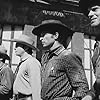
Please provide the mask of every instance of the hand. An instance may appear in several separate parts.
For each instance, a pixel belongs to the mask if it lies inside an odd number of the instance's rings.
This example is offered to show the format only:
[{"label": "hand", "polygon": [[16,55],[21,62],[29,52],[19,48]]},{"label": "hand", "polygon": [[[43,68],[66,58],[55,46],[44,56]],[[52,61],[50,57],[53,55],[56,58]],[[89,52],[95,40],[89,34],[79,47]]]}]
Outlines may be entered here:
[{"label": "hand", "polygon": [[82,100],[92,100],[92,97],[90,95],[86,95]]}]

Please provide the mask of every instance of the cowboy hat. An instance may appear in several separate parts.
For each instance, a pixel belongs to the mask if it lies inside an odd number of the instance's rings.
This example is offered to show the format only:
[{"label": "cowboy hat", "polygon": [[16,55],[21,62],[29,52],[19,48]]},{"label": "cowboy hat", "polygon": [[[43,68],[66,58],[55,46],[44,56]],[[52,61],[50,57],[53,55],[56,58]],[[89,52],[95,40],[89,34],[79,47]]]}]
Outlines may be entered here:
[{"label": "cowboy hat", "polygon": [[20,38],[15,39],[11,39],[12,42],[16,42],[26,45],[34,50],[38,50],[34,45],[35,42],[34,42],[33,38],[32,38],[27,35],[23,34],[18,37]]},{"label": "cowboy hat", "polygon": [[6,49],[3,45],[0,45],[0,58],[7,59],[5,60],[10,60],[10,58],[7,54],[7,50]]},{"label": "cowboy hat", "polygon": [[32,31],[32,33],[38,36],[39,36],[42,34],[40,33],[44,31],[49,32],[58,32],[63,35],[63,34],[68,33],[66,34],[72,35],[73,31],[60,21],[58,20],[54,20],[51,19],[47,20],[42,21],[42,23],[37,26],[36,25]]},{"label": "cowboy hat", "polygon": [[80,0],[79,2],[79,6],[82,12],[87,16],[88,14],[88,9],[94,6],[99,5],[100,7],[100,0]]}]

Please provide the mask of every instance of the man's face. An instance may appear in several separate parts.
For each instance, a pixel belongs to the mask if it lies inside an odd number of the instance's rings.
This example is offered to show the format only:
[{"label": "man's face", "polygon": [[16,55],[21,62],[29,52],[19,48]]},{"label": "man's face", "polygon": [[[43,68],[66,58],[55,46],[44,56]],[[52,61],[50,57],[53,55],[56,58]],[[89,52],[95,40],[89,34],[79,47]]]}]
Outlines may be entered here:
[{"label": "man's face", "polygon": [[42,34],[40,38],[40,39],[42,43],[43,47],[47,47],[54,43],[55,41],[55,35],[51,34],[47,32],[47,33]]},{"label": "man's face", "polygon": [[23,45],[19,43],[16,43],[15,50],[16,56],[17,56],[21,57],[25,51],[24,50],[22,47]]},{"label": "man's face", "polygon": [[91,26],[98,26],[100,23],[100,6],[94,6],[90,8],[89,11],[88,17],[90,18],[91,22]]}]

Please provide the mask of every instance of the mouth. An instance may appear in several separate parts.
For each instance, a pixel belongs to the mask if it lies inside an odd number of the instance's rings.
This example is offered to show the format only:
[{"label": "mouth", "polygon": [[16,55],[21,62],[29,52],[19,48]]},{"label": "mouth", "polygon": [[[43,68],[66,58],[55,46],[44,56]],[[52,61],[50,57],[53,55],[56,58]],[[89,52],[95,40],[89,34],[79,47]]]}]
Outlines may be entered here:
[{"label": "mouth", "polygon": [[97,19],[98,18],[91,18],[91,21],[93,21]]},{"label": "mouth", "polygon": [[43,45],[46,43],[42,42],[42,46]]},{"label": "mouth", "polygon": [[94,19],[91,19],[91,23],[94,23],[96,20],[96,18],[92,18]]}]

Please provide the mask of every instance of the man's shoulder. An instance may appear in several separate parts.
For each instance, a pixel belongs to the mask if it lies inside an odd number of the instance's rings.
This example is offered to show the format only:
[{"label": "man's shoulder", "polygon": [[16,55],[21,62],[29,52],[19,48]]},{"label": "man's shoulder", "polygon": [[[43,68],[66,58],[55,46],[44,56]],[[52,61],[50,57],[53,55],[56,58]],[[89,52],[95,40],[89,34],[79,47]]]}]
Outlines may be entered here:
[{"label": "man's shoulder", "polygon": [[77,54],[73,52],[67,50],[63,50],[65,51],[61,54],[64,58],[75,59],[77,59],[81,61],[82,63],[82,61],[81,57]]},{"label": "man's shoulder", "polygon": [[29,57],[28,62],[29,63],[30,61],[30,63],[34,62],[32,63],[38,63],[36,64],[40,65],[40,62],[36,57],[33,56]]},{"label": "man's shoulder", "polygon": [[74,53],[65,49],[61,54],[63,56],[69,56],[74,55]]}]

